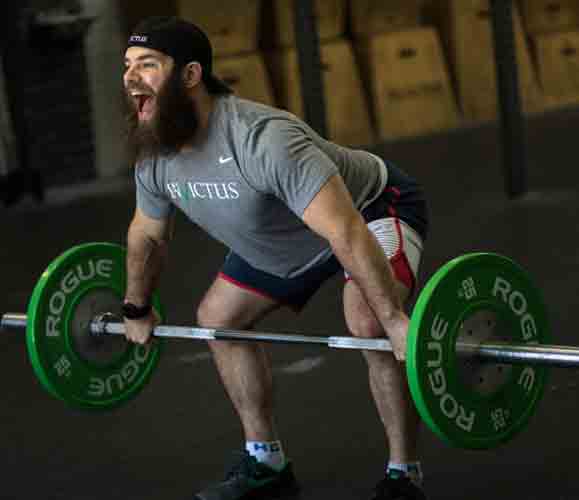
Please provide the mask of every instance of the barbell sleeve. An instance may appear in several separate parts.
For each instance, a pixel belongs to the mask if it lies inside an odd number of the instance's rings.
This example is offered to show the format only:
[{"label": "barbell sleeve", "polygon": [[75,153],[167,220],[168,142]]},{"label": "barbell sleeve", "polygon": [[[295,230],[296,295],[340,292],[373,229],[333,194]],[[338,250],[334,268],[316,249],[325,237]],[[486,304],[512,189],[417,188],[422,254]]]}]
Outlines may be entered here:
[{"label": "barbell sleeve", "polygon": [[[267,332],[161,325],[154,329],[153,335],[162,338],[176,338],[200,340],[221,340],[265,342],[295,344],[316,344],[334,348],[364,350],[387,351],[391,352],[393,349],[389,339],[371,339],[341,336],[317,336],[273,333]],[[506,364],[519,364],[558,367],[579,367],[579,348],[574,346],[495,342],[469,343],[459,342],[455,345],[457,354],[482,361]],[[106,320],[103,316],[91,321],[90,331],[96,335],[125,335],[125,323]],[[17,313],[3,314],[0,323],[0,329],[25,329],[27,318],[25,314]]]},{"label": "barbell sleeve", "polygon": [[511,364],[536,365],[567,368],[570,367],[579,367],[579,348],[572,346],[541,344],[530,344],[502,342],[492,341],[494,342],[483,342],[478,344],[458,343],[456,347],[458,352],[462,355],[471,355],[476,358],[483,360],[491,360],[498,363]]},{"label": "barbell sleeve", "polygon": [[17,313],[8,313],[3,315],[0,321],[0,331],[6,329],[26,329],[27,320],[27,316],[25,314]]},{"label": "barbell sleeve", "polygon": [[[156,327],[152,334],[157,337],[202,340],[236,340],[270,342],[281,343],[328,344],[328,338],[300,335],[237,330],[230,330],[180,326],[166,326],[162,325]],[[97,319],[91,323],[90,329],[93,334],[100,335],[124,335],[126,330],[124,323]]]}]

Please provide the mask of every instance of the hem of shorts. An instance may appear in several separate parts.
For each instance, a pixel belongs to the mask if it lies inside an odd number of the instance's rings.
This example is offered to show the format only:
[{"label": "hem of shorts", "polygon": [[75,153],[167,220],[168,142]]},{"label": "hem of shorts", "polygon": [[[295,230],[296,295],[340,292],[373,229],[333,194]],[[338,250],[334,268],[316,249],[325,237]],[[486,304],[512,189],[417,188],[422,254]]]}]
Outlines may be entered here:
[{"label": "hem of shorts", "polygon": [[261,297],[274,301],[276,303],[289,308],[298,314],[303,308],[303,306],[280,300],[267,293],[253,287],[251,287],[235,279],[221,271],[218,273],[218,277],[244,290],[254,294]]}]

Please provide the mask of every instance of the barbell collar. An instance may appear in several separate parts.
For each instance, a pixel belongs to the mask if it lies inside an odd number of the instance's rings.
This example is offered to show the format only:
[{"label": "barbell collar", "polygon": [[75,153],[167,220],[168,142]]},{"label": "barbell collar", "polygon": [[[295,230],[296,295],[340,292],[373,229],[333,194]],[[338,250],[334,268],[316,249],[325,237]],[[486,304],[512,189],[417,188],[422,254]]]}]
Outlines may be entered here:
[{"label": "barbell collar", "polygon": [[[331,348],[383,351],[393,351],[391,343],[385,339],[369,339],[353,337],[335,336],[330,337],[275,333],[176,326],[157,326],[153,333],[156,337],[204,340],[222,340],[266,342],[296,344],[312,344],[325,345]],[[482,362],[549,366],[554,367],[579,367],[579,348],[570,346],[529,344],[499,342],[467,343],[456,343],[456,352],[462,357],[471,357]],[[94,335],[125,335],[125,323],[110,321],[104,314],[91,322],[90,329]],[[27,318],[25,314],[17,313],[3,314],[0,323],[0,329],[25,329]]]},{"label": "barbell collar", "polygon": [[9,313],[3,315],[0,321],[0,331],[6,329],[26,329],[27,320],[27,316],[25,314],[17,313]]}]

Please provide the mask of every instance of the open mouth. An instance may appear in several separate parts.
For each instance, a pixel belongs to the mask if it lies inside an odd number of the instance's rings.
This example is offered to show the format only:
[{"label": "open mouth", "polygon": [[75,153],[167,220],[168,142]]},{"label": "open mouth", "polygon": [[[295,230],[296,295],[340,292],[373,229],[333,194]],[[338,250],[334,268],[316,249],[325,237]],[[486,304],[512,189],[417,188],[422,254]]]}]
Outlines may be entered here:
[{"label": "open mouth", "polygon": [[154,109],[154,103],[155,99],[153,95],[149,94],[139,93],[132,93],[131,96],[132,97],[140,119],[147,119],[152,113]]}]

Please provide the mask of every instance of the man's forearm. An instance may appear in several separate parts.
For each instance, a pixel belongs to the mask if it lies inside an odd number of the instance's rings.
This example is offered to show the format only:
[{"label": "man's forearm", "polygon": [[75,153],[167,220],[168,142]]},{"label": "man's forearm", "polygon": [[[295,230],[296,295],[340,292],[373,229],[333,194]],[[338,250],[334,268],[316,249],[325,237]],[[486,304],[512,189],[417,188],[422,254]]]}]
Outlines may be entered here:
[{"label": "man's forearm", "polygon": [[369,304],[372,308],[380,321],[384,322],[404,308],[396,289],[395,279],[388,261],[385,257],[382,249],[372,234],[368,231],[366,226],[352,227],[347,237],[341,239],[342,244],[334,242],[332,246],[336,256],[360,288]]},{"label": "man's forearm", "polygon": [[126,300],[137,305],[143,305],[149,302],[151,295],[158,285],[167,254],[167,243],[163,241],[159,242],[150,238],[136,228],[130,228],[128,235],[127,262],[127,285],[125,297]]}]

